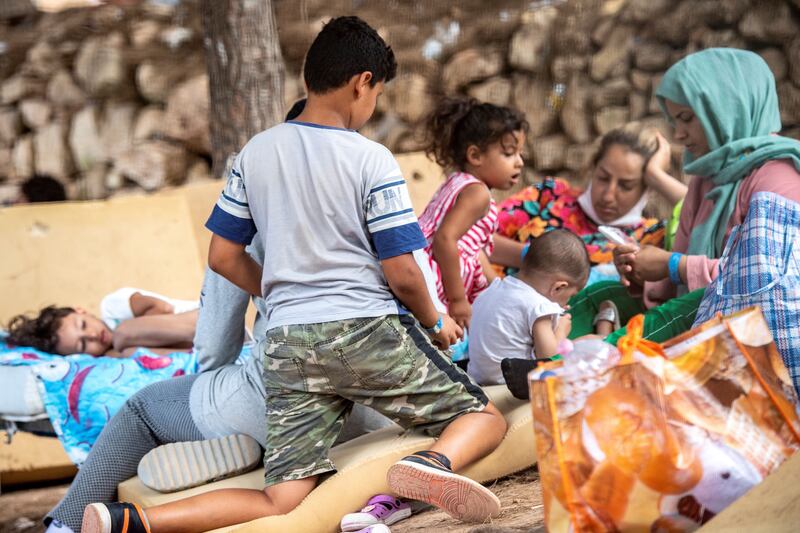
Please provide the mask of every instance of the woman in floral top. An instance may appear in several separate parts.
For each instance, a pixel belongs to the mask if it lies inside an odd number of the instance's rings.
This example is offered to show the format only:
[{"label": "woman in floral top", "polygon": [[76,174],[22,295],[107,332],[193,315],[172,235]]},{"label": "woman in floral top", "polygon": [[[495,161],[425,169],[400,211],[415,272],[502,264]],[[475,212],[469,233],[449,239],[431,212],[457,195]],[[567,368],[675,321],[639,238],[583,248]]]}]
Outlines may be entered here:
[{"label": "woman in floral top", "polygon": [[513,269],[519,266],[525,242],[553,228],[567,228],[585,241],[593,266],[612,262],[612,246],[598,230],[599,225],[615,226],[638,242],[661,245],[664,237],[664,224],[660,221],[643,217],[642,212],[651,189],[660,193],[672,204],[678,203],[685,194],[687,187],[664,170],[670,163],[670,145],[660,134],[656,133],[657,150],[645,140],[646,136],[636,134],[625,129],[616,129],[603,136],[596,154],[591,161],[589,187],[582,191],[562,179],[550,177],[511,196],[499,205],[499,229],[495,237],[496,250],[492,257],[494,262]]},{"label": "woman in floral top", "polygon": [[[650,189],[658,192],[674,205],[681,201],[686,192],[686,186],[668,173],[671,156],[670,146],[667,140],[657,132],[650,136],[645,133],[637,134],[627,129],[615,129],[603,136],[598,149],[590,163],[588,188],[582,192],[564,180],[550,177],[511,196],[499,205],[499,229],[494,238],[495,248],[490,260],[504,267],[505,274],[513,273],[520,265],[526,242],[553,228],[566,228],[584,240],[593,266],[590,282],[619,277],[613,264],[612,245],[598,230],[598,226],[605,225],[616,227],[639,243],[663,246],[665,234],[665,222],[646,218],[642,214]],[[590,313],[585,324],[573,314],[573,333],[585,334],[593,330],[594,313]],[[595,311],[603,311],[605,306],[597,302]]]}]

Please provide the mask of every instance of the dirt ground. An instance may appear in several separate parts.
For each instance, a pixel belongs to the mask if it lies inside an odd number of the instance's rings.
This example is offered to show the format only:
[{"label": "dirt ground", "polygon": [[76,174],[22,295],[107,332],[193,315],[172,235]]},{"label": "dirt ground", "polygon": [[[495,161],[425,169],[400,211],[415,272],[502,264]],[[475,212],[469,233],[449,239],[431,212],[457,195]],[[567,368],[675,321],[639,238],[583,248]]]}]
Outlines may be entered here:
[{"label": "dirt ground", "polygon": [[63,497],[69,485],[65,484],[16,489],[4,487],[0,499],[0,533],[36,532],[45,530],[40,521],[48,511]]},{"label": "dirt ground", "polygon": [[501,515],[485,525],[481,526],[460,524],[441,511],[432,508],[416,513],[410,518],[391,526],[392,533],[430,532],[473,533],[544,533],[544,514],[538,473],[534,468],[527,470],[499,480],[489,486],[501,501],[502,509]]},{"label": "dirt ground", "polygon": [[[459,524],[442,512],[432,508],[415,513],[412,517],[393,526],[392,533],[403,533],[440,531],[456,533],[540,533],[545,531],[543,525],[543,509],[538,474],[535,469],[530,469],[500,480],[489,486],[502,502],[502,514],[490,523],[480,526]],[[41,518],[57,503],[67,490],[68,484],[57,485],[4,491],[0,496],[0,533],[13,533],[42,531]]]}]

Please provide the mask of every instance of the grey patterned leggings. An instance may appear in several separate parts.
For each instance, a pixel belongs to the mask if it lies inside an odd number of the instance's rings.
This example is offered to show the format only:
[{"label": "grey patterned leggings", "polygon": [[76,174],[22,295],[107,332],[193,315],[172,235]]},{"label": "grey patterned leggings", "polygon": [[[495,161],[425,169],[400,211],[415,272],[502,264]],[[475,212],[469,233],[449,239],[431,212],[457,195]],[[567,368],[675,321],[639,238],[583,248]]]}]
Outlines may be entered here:
[{"label": "grey patterned leggings", "polygon": [[163,444],[174,442],[200,440],[204,438],[192,419],[189,406],[190,389],[197,375],[191,375],[171,379],[149,385],[130,398],[104,428],[63,499],[45,518],[46,525],[54,518],[60,521],[76,532],[80,531],[85,506],[94,502],[110,502],[116,499],[117,487],[119,483],[136,475],[138,463],[147,452]]}]

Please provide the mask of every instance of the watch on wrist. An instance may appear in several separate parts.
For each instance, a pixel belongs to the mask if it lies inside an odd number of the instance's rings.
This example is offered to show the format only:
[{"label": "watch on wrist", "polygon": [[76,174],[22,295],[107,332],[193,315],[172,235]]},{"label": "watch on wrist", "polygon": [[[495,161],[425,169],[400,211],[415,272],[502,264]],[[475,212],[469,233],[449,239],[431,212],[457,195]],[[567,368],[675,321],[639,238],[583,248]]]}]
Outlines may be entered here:
[{"label": "watch on wrist", "polygon": [[437,322],[432,326],[428,328],[424,328],[426,332],[431,335],[436,335],[440,333],[443,327],[443,320],[441,315],[439,315]]}]

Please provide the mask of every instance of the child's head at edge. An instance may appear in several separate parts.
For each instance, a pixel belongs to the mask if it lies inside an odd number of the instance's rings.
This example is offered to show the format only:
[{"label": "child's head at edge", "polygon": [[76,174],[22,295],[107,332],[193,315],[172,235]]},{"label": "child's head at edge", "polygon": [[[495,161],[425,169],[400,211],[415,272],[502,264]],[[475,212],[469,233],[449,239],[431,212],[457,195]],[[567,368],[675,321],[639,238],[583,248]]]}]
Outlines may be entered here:
[{"label": "child's head at edge", "polygon": [[586,284],[591,266],[589,256],[584,243],[579,237],[567,230],[555,228],[532,240],[529,249],[524,258],[522,267],[519,273],[519,278],[534,287],[539,293],[563,307]]},{"label": "child's head at edge", "polygon": [[444,168],[467,172],[484,182],[490,188],[507,190],[519,181],[524,162],[521,155],[529,125],[523,113],[513,109],[479,101],[473,98],[446,98],[441,100],[426,124],[426,154]]},{"label": "child's head at edge", "polygon": [[323,28],[312,43],[306,55],[303,73],[308,96],[307,106],[297,119],[320,123],[332,120],[345,128],[356,130],[363,126],[373,114],[379,96],[383,90],[383,84],[395,78],[397,66],[393,51],[372,27],[358,17],[346,16],[331,19]]},{"label": "child's head at edge", "polygon": [[51,305],[42,309],[36,317],[30,317],[22,314],[14,317],[8,323],[8,336],[4,341],[15,346],[28,346],[47,353],[65,355],[84,353],[99,357],[112,348],[112,332],[101,319],[81,308],[59,307]]}]

